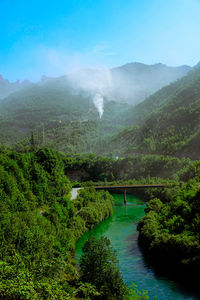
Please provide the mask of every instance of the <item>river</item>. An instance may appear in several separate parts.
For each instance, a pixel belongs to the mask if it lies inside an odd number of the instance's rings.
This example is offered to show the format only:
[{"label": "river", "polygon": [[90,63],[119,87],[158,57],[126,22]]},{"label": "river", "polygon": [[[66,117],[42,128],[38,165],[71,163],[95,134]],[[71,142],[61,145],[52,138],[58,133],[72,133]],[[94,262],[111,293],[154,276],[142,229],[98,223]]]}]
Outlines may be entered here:
[{"label": "river", "polygon": [[139,290],[148,290],[150,297],[157,296],[157,300],[175,300],[190,299],[195,300],[200,298],[192,293],[185,290],[173,281],[156,274],[151,267],[147,266],[137,243],[138,234],[136,229],[138,220],[144,215],[145,204],[142,200],[135,196],[127,194],[127,206],[123,206],[123,194],[113,194],[115,201],[114,212],[112,216],[97,226],[92,230],[84,235],[77,243],[76,254],[77,259],[80,259],[82,247],[90,234],[96,237],[103,235],[109,238],[112,246],[117,252],[117,257],[119,261],[119,266],[125,283],[129,285],[134,282],[138,287]]}]

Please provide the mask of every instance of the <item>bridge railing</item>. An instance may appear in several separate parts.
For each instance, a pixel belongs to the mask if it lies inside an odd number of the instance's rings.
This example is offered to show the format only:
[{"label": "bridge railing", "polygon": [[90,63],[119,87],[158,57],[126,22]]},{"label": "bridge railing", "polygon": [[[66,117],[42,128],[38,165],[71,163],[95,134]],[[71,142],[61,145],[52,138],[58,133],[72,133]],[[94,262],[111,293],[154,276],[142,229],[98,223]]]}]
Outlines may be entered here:
[{"label": "bridge railing", "polygon": [[144,188],[164,188],[167,186],[163,184],[137,184],[135,185],[114,185],[106,186],[108,185],[102,186],[94,186],[92,187],[96,189],[97,190],[102,189],[106,190],[113,189],[127,189]]}]

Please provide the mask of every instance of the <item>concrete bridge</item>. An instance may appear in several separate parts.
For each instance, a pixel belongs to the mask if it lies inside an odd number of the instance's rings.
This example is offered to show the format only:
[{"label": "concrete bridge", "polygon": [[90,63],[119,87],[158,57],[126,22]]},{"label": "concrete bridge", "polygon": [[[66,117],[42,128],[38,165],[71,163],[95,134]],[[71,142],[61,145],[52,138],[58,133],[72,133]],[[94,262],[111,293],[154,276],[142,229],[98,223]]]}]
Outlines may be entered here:
[{"label": "concrete bridge", "polygon": [[[124,192],[124,204],[126,204],[127,203],[126,194],[127,189],[150,188],[164,188],[167,186],[163,184],[133,184],[131,185],[121,185],[99,186],[92,186],[97,190],[123,190]],[[83,189],[83,187],[78,187],[80,188],[72,188],[71,195],[71,200],[74,200],[78,196],[79,190]]]},{"label": "concrete bridge", "polygon": [[131,189],[146,188],[164,188],[167,186],[163,184],[134,184],[132,185],[122,185],[102,186],[95,186],[94,188],[97,190],[124,190],[124,204],[127,204],[126,193],[127,189]]}]

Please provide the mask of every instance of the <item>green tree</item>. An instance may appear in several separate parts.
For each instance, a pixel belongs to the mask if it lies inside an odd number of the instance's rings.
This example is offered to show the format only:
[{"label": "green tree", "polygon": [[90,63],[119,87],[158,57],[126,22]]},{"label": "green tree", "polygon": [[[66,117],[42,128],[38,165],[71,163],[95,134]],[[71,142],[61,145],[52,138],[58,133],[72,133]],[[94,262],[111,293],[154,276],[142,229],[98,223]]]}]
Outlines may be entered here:
[{"label": "green tree", "polygon": [[30,144],[30,149],[31,151],[35,151],[36,149],[35,141],[33,132],[31,133]]},{"label": "green tree", "polygon": [[101,237],[98,241],[95,237],[90,237],[83,247],[83,253],[80,264],[81,268],[82,278],[81,278],[83,282],[88,282],[95,286],[98,291],[100,292],[100,296],[95,297],[101,299],[123,299],[123,297],[127,292],[127,288],[122,279],[121,274],[118,267],[118,261],[116,257],[116,253],[111,247],[109,239],[105,237]]}]

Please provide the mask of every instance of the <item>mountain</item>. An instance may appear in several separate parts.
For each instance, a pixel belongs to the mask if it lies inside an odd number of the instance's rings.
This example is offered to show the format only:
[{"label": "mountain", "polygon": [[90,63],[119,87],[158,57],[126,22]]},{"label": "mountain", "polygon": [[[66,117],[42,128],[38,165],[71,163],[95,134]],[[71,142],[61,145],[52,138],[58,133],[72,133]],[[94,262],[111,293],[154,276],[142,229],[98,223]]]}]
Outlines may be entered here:
[{"label": "mountain", "polygon": [[111,69],[83,69],[67,75],[68,80],[73,88],[87,92],[100,94],[109,100],[113,100],[119,102],[125,102],[134,105],[140,102],[163,87],[187,74],[192,68],[188,66],[170,67],[160,63],[152,65],[148,65],[140,63],[130,63],[120,67]]},{"label": "mountain", "polygon": [[101,140],[101,136],[105,136],[115,133],[120,126],[120,119],[124,120],[124,115],[131,107],[127,104],[114,102],[104,99],[104,114],[100,120],[98,111],[91,95],[83,93],[79,90],[74,90],[71,86],[67,78],[64,76],[56,79],[46,79],[41,82],[25,88],[12,94],[0,101],[0,139],[2,143],[12,144],[30,136],[32,131],[38,136],[40,141],[42,140],[43,131],[45,131],[45,144],[50,145],[58,150],[74,149],[72,151],[90,151],[86,149],[94,149],[94,146]]},{"label": "mountain", "polygon": [[196,67],[200,67],[200,61],[194,66]]},{"label": "mountain", "polygon": [[0,73],[0,99],[2,99],[8,96],[12,93],[20,90],[23,89],[23,88],[31,85],[31,82],[27,80],[25,80],[22,82],[19,81],[19,80],[13,83],[12,83],[8,80],[3,78],[3,77]]},{"label": "mountain", "polygon": [[127,102],[131,104],[136,104],[140,102],[163,87],[187,74],[192,68],[188,66],[170,67],[163,64],[159,63],[152,65],[147,65],[140,63],[130,63],[117,68],[111,69],[112,85],[112,98],[118,101],[123,101]]},{"label": "mountain", "polygon": [[[57,150],[72,152],[92,152],[109,154],[114,153],[120,154],[133,152],[133,148],[140,153],[143,143],[139,136],[138,129],[132,126],[144,126],[144,122],[149,113],[160,107],[165,103],[168,96],[172,97],[176,92],[179,85],[179,80],[162,89],[142,102],[135,106],[131,105],[143,99],[146,95],[150,94],[164,84],[181,77],[189,71],[190,67],[185,66],[177,67],[168,67],[161,64],[157,64],[150,66],[138,63],[132,63],[110,70],[82,70],[75,73],[57,78],[52,78],[44,76],[39,83],[25,85],[18,90],[12,93],[0,101],[0,139],[1,143],[12,145],[27,138],[29,139],[32,131],[39,142],[37,143],[48,145]],[[187,76],[182,78],[183,84],[187,84]],[[101,120],[99,117],[100,113],[104,111]]]},{"label": "mountain", "polygon": [[131,126],[116,135],[112,140],[114,144],[110,143],[112,148],[117,143],[123,153],[153,153],[169,155],[176,155],[180,157],[186,156],[194,159],[198,159],[200,155],[200,68],[194,68],[188,75],[165,87],[138,105],[129,112],[129,122],[136,126]]},{"label": "mountain", "polygon": [[[131,63],[112,69],[83,69],[67,75],[66,77],[69,86],[73,89],[84,91],[84,92],[101,93],[103,97],[120,102],[126,102],[134,105],[140,102],[164,86],[187,74],[192,68],[188,66],[170,67],[160,63],[152,65],[148,65],[140,63]],[[12,83],[1,75],[0,76],[0,99],[6,98],[12,93],[16,92],[24,88],[34,86],[30,81],[26,80],[22,82],[18,81]],[[42,83],[59,79],[59,78],[54,79],[43,75],[39,84]]]}]

